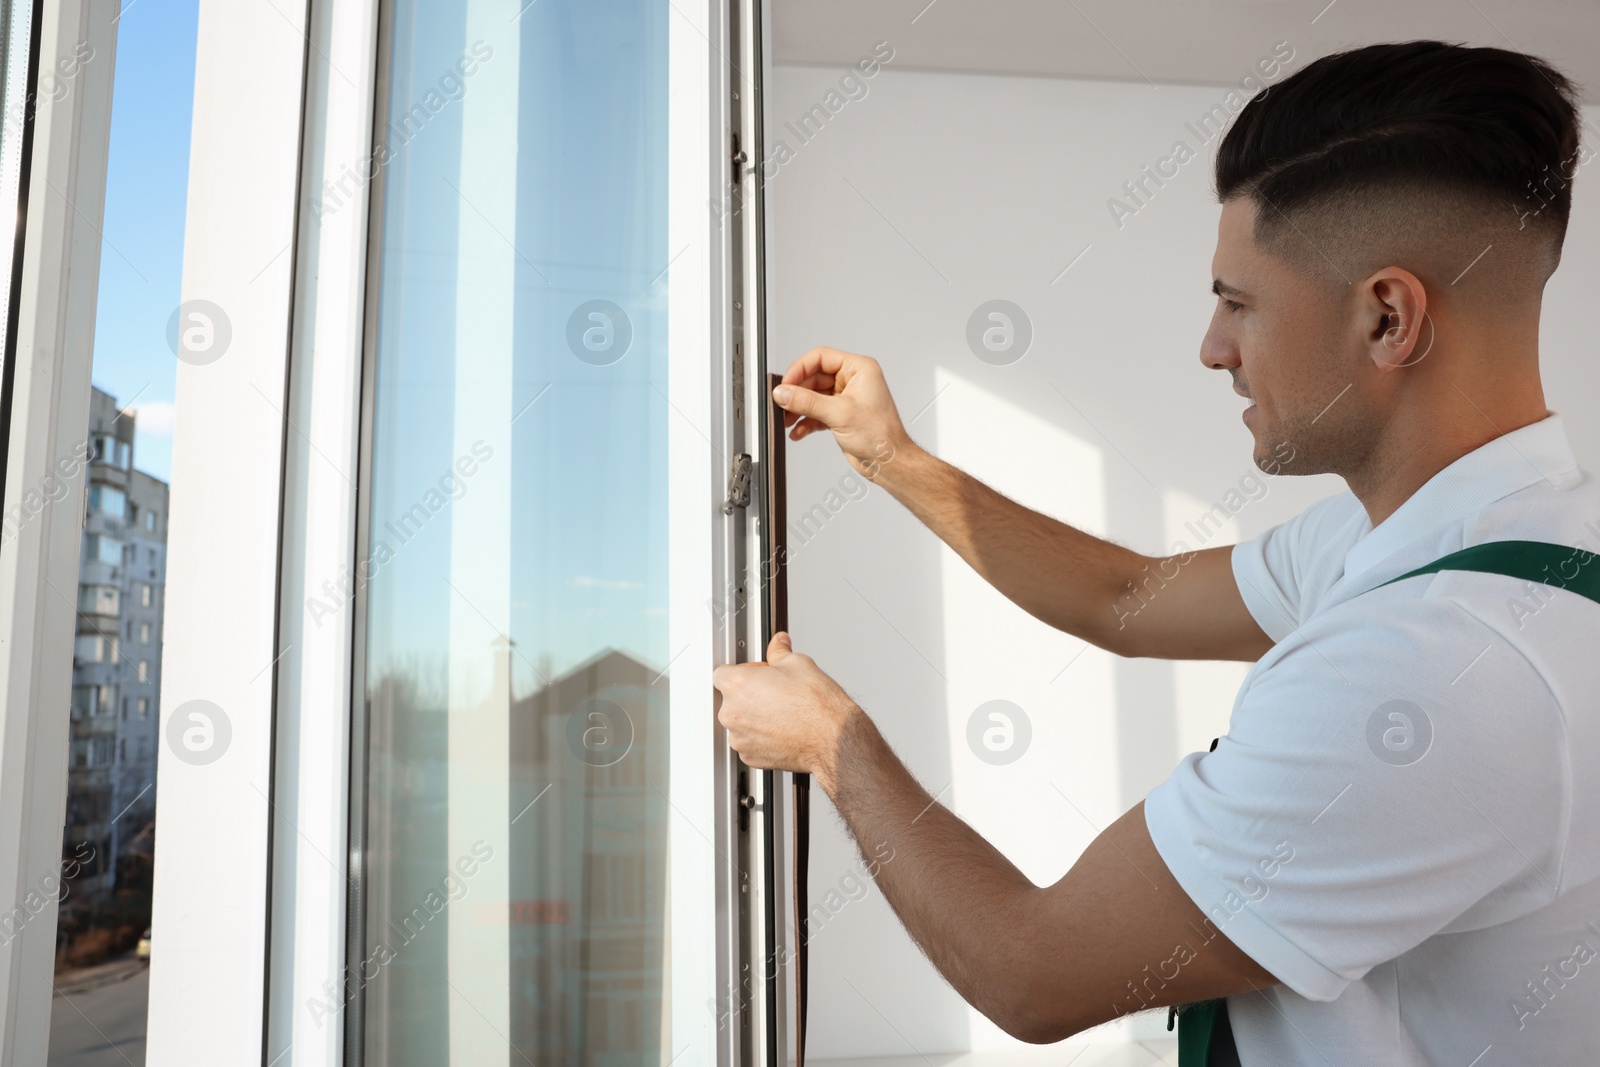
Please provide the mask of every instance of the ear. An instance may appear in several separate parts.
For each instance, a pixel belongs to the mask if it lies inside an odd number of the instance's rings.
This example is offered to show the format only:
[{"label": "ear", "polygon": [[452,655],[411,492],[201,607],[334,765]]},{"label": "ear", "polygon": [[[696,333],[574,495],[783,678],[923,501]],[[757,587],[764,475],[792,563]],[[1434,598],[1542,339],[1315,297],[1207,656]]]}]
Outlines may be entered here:
[{"label": "ear", "polygon": [[1433,324],[1427,315],[1427,292],[1422,282],[1413,273],[1397,267],[1386,267],[1369,276],[1362,284],[1359,315],[1369,356],[1381,373],[1412,366],[1424,359],[1432,346],[1434,338]]}]

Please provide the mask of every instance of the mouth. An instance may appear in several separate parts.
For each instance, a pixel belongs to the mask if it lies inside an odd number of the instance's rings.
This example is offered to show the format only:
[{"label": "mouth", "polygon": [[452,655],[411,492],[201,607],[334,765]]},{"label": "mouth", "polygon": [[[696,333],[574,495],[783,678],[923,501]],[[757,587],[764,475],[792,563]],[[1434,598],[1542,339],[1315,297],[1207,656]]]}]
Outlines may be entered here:
[{"label": "mouth", "polygon": [[[1243,389],[1239,385],[1235,380],[1233,387],[1233,391],[1238,395],[1250,400],[1250,395]],[[1241,417],[1246,419],[1257,410],[1257,405],[1253,402],[1243,411]]]}]

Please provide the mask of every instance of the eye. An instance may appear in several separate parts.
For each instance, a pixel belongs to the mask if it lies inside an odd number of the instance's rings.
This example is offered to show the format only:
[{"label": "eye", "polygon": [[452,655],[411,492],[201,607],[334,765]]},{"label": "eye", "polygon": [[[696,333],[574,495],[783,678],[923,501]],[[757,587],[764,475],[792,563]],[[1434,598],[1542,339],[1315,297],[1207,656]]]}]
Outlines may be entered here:
[{"label": "eye", "polygon": [[1244,305],[1240,303],[1224,297],[1218,299],[1220,299],[1225,309],[1231,313],[1242,310]]}]

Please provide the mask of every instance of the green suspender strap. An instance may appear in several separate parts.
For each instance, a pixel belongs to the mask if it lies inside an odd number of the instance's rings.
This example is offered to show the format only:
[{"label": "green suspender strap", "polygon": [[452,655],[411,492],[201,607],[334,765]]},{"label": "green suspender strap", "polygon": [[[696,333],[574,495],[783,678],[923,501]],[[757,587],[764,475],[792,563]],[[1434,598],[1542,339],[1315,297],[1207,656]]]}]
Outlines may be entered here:
[{"label": "green suspender strap", "polygon": [[1496,574],[1565,589],[1600,603],[1600,569],[1592,566],[1598,556],[1582,549],[1540,541],[1509,540],[1483,543],[1454,552],[1383,583],[1379,587],[1413,577],[1448,570],[1472,571]]},{"label": "green suspender strap", "polygon": [[[1600,604],[1600,567],[1592,566],[1600,556],[1578,548],[1540,541],[1510,540],[1484,543],[1459,550],[1380,584],[1376,589],[1405,579],[1450,570],[1497,574],[1567,590]],[[1168,1029],[1176,1018],[1179,1042],[1179,1067],[1218,1067],[1239,1063],[1227,1015],[1225,999],[1214,999],[1172,1009],[1169,1013]]]},{"label": "green suspender strap", "polygon": [[1219,998],[1174,1008],[1169,1011],[1168,1030],[1172,1029],[1174,1016],[1178,1021],[1179,1067],[1208,1067],[1212,1064],[1239,1064],[1231,1033],[1227,1026],[1226,999]]}]

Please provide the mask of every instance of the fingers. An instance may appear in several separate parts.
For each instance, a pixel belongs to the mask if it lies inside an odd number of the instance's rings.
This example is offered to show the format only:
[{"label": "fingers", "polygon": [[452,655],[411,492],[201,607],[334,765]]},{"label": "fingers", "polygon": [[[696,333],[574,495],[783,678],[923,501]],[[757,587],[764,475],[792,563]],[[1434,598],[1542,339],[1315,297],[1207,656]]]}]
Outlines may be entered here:
[{"label": "fingers", "polygon": [[797,382],[785,382],[784,384],[797,385],[810,390],[827,394],[838,392],[837,386],[842,388],[843,382],[842,377],[826,373],[817,373],[806,376]]},{"label": "fingers", "polygon": [[[768,648],[768,658],[767,662],[728,663],[715,667],[712,674],[713,687],[726,696],[734,689],[738,688],[741,682],[749,680],[743,677],[750,672],[760,670],[768,666],[771,662],[773,650],[778,650],[779,657],[792,654],[786,633],[775,636]],[[783,638],[784,644],[780,646],[777,641],[779,637]]]},{"label": "fingers", "polygon": [[843,416],[845,402],[839,397],[815,392],[797,385],[782,384],[776,387],[773,392],[774,400],[789,413],[813,418],[830,427]]},{"label": "fingers", "polygon": [[790,440],[798,441],[814,432],[825,431],[829,429],[826,425],[813,418],[794,416],[795,422],[789,434]]},{"label": "fingers", "polygon": [[767,662],[774,665],[793,654],[791,638],[787,632],[780,631],[773,636],[767,648]]},{"label": "fingers", "polygon": [[[833,395],[840,390],[835,387],[836,380],[832,375],[820,374],[811,376],[798,383],[789,383],[825,396]],[[802,417],[791,411],[784,411],[785,427],[793,427]]]},{"label": "fingers", "polygon": [[794,361],[786,371],[782,379],[785,384],[802,384],[809,378],[816,376],[835,376],[842,370],[850,353],[824,346],[811,349]]}]

